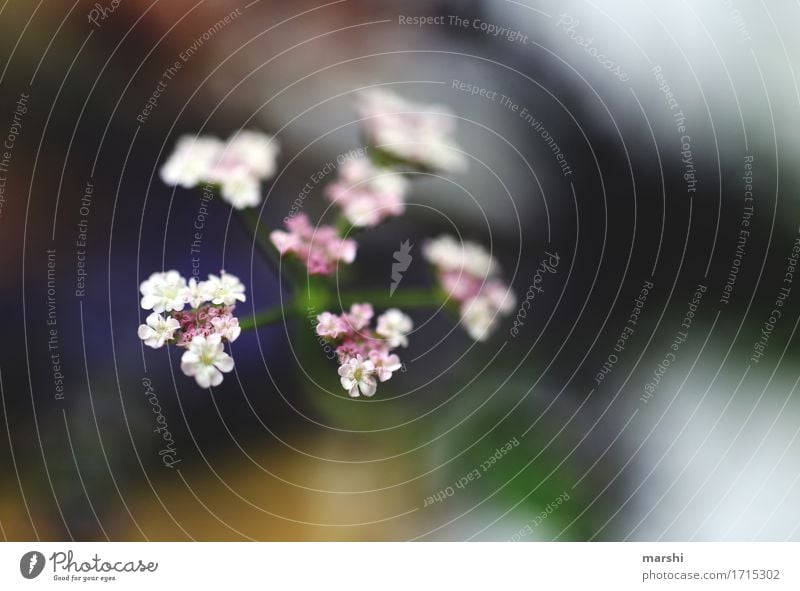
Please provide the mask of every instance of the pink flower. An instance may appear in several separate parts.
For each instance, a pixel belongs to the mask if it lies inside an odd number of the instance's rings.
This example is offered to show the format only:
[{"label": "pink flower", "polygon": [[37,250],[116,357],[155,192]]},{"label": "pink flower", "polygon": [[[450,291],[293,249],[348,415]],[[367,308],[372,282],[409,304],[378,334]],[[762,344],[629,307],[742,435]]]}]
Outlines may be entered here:
[{"label": "pink flower", "polygon": [[341,168],[338,180],[328,185],[325,190],[326,197],[341,208],[344,216],[354,227],[371,227],[377,225],[389,217],[402,215],[405,210],[405,195],[408,189],[408,182],[401,174],[386,168],[378,168],[372,165],[367,157],[347,161]]},{"label": "pink flower", "polygon": [[496,327],[500,317],[511,314],[515,305],[516,299],[510,288],[497,278],[499,274],[499,266],[489,252],[479,244],[467,241],[459,241],[450,236],[443,235],[427,243],[423,249],[423,256],[435,267],[442,287],[460,306],[461,323],[473,340],[482,341],[488,339],[491,333]]},{"label": "pink flower", "polygon": [[459,302],[462,302],[475,296],[479,293],[483,284],[483,280],[474,276],[461,271],[445,271],[440,273],[439,278],[444,291],[452,298]]},{"label": "pink flower", "polygon": [[350,239],[341,239],[336,229],[331,226],[312,227],[306,214],[299,214],[287,220],[285,224],[288,231],[275,230],[270,235],[270,239],[282,256],[293,254],[306,265],[310,274],[330,275],[335,269],[338,262],[352,263],[356,255],[356,242]]},{"label": "pink flower", "polygon": [[370,303],[354,303],[349,312],[339,316],[326,311],[319,315],[316,330],[319,335],[338,342],[336,353],[340,364],[339,373],[342,379],[342,384],[352,396],[358,396],[359,392],[367,397],[375,393],[376,378],[382,382],[389,380],[394,372],[402,367],[398,356],[391,353],[391,348],[408,345],[406,335],[413,327],[411,320],[397,309],[392,309],[381,315],[377,321],[377,327],[374,331],[369,325],[375,313]]},{"label": "pink flower", "polygon": [[316,331],[319,336],[335,339],[347,333],[348,329],[346,324],[340,317],[329,312],[324,312],[317,316],[317,322]]},{"label": "pink flower", "polygon": [[374,314],[373,307],[368,302],[363,304],[354,304],[351,306],[349,314],[345,315],[346,320],[353,329],[357,331],[362,329],[368,326]]},{"label": "pink flower", "polygon": [[223,315],[211,318],[210,323],[216,333],[226,340],[232,342],[237,339],[241,332],[238,318],[232,316],[232,315],[228,313]]},{"label": "pink flower", "polygon": [[369,354],[369,359],[373,364],[377,376],[380,381],[384,382],[390,379],[393,373],[402,367],[398,356],[382,350],[372,350]]}]

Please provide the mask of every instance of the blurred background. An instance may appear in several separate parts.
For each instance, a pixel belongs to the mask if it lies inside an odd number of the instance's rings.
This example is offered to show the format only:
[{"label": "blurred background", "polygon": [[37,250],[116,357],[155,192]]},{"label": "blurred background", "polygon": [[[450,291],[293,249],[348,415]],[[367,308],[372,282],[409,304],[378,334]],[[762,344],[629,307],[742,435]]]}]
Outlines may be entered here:
[{"label": "blurred background", "polygon": [[[0,533],[7,540],[800,540],[800,411],[797,330],[800,286],[794,284],[800,216],[797,197],[800,42],[793,30],[800,8],[791,3],[512,0],[274,2],[136,0],[41,3],[9,0],[0,7],[0,254],[0,306],[5,312],[0,353]],[[347,399],[305,318],[246,333],[233,345],[236,371],[209,393],[181,374],[176,349],[142,349],[138,284],[155,270],[174,268],[189,276],[202,192],[165,187],[157,171],[182,133],[210,133],[224,138],[242,127],[275,134],[281,145],[279,171],[258,211],[263,229],[278,228],[305,184],[329,162],[364,145],[353,104],[356,91],[381,84],[410,99],[447,105],[458,119],[457,139],[470,157],[468,172],[415,180],[407,215],[359,237],[359,255],[347,285],[389,290],[393,252],[407,239],[417,247],[405,284],[430,286],[432,274],[418,253],[425,238],[456,229],[463,237],[489,245],[522,300],[543,260],[559,255],[557,271],[546,275],[517,336],[509,318],[488,343],[476,344],[441,310],[414,310],[417,331],[403,357],[407,367],[370,399]],[[290,295],[229,207],[215,199],[202,217],[201,273],[223,268],[243,279],[249,291],[241,316],[277,304]],[[330,215],[319,184],[302,206],[315,221]],[[178,463],[165,467],[159,423],[168,425]],[[420,26],[409,17],[438,17]]]}]

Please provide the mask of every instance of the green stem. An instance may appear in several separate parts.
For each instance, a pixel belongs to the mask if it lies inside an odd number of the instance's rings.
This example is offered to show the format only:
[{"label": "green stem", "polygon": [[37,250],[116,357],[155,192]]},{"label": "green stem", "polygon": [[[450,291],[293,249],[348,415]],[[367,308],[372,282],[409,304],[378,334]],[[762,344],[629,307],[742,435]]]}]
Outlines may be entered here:
[{"label": "green stem", "polygon": [[345,309],[354,303],[371,303],[375,308],[382,309],[393,307],[404,309],[415,308],[435,308],[441,305],[444,299],[439,289],[430,289],[410,288],[396,291],[392,296],[388,290],[359,290],[355,292],[342,292],[338,294],[338,300]]},{"label": "green stem", "polygon": [[[237,217],[246,229],[254,239],[257,246],[266,259],[273,267],[276,273],[280,274],[282,268],[280,258],[276,249],[269,239],[268,235],[263,230],[264,226],[260,224],[258,216],[254,210],[248,208],[237,212]],[[289,282],[287,273],[283,273],[284,278]]]},{"label": "green stem", "polygon": [[295,306],[291,305],[284,307],[277,307],[264,310],[253,315],[240,318],[240,326],[243,331],[259,328],[280,322],[285,318],[288,319],[297,316],[298,311]]},{"label": "green stem", "polygon": [[[251,330],[278,323],[283,320],[302,316],[304,312],[318,314],[335,306],[339,306],[346,309],[355,303],[371,303],[375,308],[382,309],[393,307],[403,309],[426,308],[437,308],[443,301],[443,297],[439,289],[411,289],[399,290],[390,296],[388,292],[372,290],[361,290],[357,292],[340,292],[338,296],[313,289],[308,293],[302,290],[298,291],[287,306],[267,309],[250,316],[240,318],[240,326],[242,330]],[[309,298],[309,293],[314,295]]]}]

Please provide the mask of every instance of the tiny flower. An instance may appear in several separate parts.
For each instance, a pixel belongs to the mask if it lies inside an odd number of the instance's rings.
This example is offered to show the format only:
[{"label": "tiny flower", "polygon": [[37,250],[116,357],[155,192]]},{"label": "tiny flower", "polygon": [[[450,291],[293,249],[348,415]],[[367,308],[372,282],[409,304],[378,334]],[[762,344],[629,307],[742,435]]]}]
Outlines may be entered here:
[{"label": "tiny flower", "polygon": [[173,152],[161,169],[160,174],[161,178],[167,185],[188,188],[192,188],[206,180],[220,155],[224,144],[218,139],[208,136],[197,136],[185,135],[179,139]]},{"label": "tiny flower", "polygon": [[435,239],[428,240],[423,247],[423,255],[428,262],[441,269],[451,271],[455,270],[460,271],[462,259],[462,250],[459,242],[453,237],[449,235],[443,235]]},{"label": "tiny flower", "polygon": [[250,207],[255,207],[261,202],[260,183],[258,179],[245,167],[239,166],[226,171],[224,174],[217,172],[211,177],[211,180],[221,185],[221,197],[233,207],[240,210]]},{"label": "tiny flower", "polygon": [[223,379],[223,374],[232,371],[234,364],[233,359],[225,352],[222,342],[222,337],[218,334],[212,334],[208,336],[195,336],[188,345],[188,350],[183,353],[181,360],[181,369],[186,376],[193,376],[200,387],[205,388],[219,385]]},{"label": "tiny flower", "polygon": [[372,89],[361,94],[358,107],[360,114],[364,119],[365,132],[371,143],[378,149],[405,164],[426,169],[440,171],[459,171],[465,169],[466,161],[458,146],[451,136],[453,129],[453,114],[442,106],[417,104],[404,100],[394,93],[381,89]]},{"label": "tiny flower", "polygon": [[168,341],[173,339],[174,332],[180,328],[180,323],[172,317],[164,318],[161,314],[154,312],[149,315],[146,319],[146,324],[140,325],[138,329],[138,337],[143,340],[145,345],[154,348],[160,348]]},{"label": "tiny flower", "polygon": [[223,304],[229,306],[235,304],[237,300],[242,302],[246,301],[245,291],[245,287],[237,277],[222,270],[219,277],[209,273],[209,277],[204,286],[208,298],[214,304],[218,305]]},{"label": "tiny flower", "polygon": [[209,300],[205,282],[200,282],[195,278],[193,277],[189,279],[185,294],[185,299],[193,309],[197,309],[205,302]]},{"label": "tiny flower", "polygon": [[372,350],[369,354],[369,360],[373,363],[377,377],[382,382],[389,380],[394,372],[398,370],[402,367],[398,356],[394,354],[390,354],[383,350]]},{"label": "tiny flower", "polygon": [[152,274],[148,280],[141,283],[140,290],[142,296],[141,307],[146,310],[152,310],[159,313],[182,310],[186,303],[187,281],[175,270],[161,273],[157,272]]},{"label": "tiny flower", "polygon": [[400,174],[389,169],[374,167],[367,157],[347,161],[339,170],[339,179],[326,187],[325,194],[330,201],[342,208],[343,216],[355,227],[374,227],[388,217],[402,215],[405,210],[405,195],[408,190],[408,181]]},{"label": "tiny flower", "polygon": [[210,322],[217,334],[227,341],[232,342],[237,339],[241,332],[238,319],[229,314],[226,314],[212,318]]},{"label": "tiny flower", "polygon": [[354,262],[356,255],[357,247],[355,241],[351,239],[345,239],[329,243],[328,252],[334,259],[349,264]]},{"label": "tiny flower", "polygon": [[463,242],[463,262],[465,270],[470,274],[476,277],[487,278],[496,275],[499,271],[499,266],[496,261],[491,255],[482,245],[468,241]]},{"label": "tiny flower", "polygon": [[460,304],[461,322],[472,338],[481,341],[488,339],[490,332],[495,328],[499,316],[506,316],[512,312],[516,299],[512,291],[495,277],[499,274],[499,266],[494,258],[479,244],[467,241],[460,242],[451,236],[443,235],[427,243],[423,249],[424,258],[435,266],[443,289],[447,292],[448,296]]},{"label": "tiny flower", "polygon": [[281,256],[283,256],[289,253],[298,252],[302,246],[302,242],[297,234],[285,232],[280,230],[276,230],[270,233],[270,240],[279,252]]},{"label": "tiny flower", "polygon": [[243,167],[254,177],[260,181],[274,176],[277,168],[277,156],[279,152],[279,144],[274,137],[263,133],[247,130],[243,130],[234,134],[228,141],[222,153],[219,165],[225,166]]},{"label": "tiny flower", "polygon": [[449,271],[467,274],[477,278],[483,279],[496,275],[500,268],[494,258],[479,244],[468,241],[460,242],[448,235],[444,235],[427,242],[423,248],[423,255],[426,260],[444,272]]},{"label": "tiny flower", "polygon": [[452,298],[458,302],[462,302],[479,294],[484,284],[485,280],[478,278],[466,273],[458,271],[445,271],[440,273],[439,277],[443,290]]},{"label": "tiny flower", "polygon": [[339,367],[338,372],[341,384],[351,397],[357,397],[361,394],[368,397],[373,396],[376,390],[377,384],[375,377],[375,368],[372,362],[368,360],[364,360],[361,355],[350,359],[345,363]]},{"label": "tiny flower", "polygon": [[256,206],[261,201],[260,182],[274,175],[276,168],[276,159],[279,148],[276,140],[268,135],[251,131],[241,131],[224,143],[218,139],[208,136],[195,137],[186,135],[180,138],[174,151],[160,171],[161,179],[169,185],[190,188],[203,183],[207,183],[220,186],[222,198],[237,209]]},{"label": "tiny flower", "polygon": [[479,296],[465,302],[461,305],[461,322],[472,339],[476,341],[483,341],[487,340],[496,323],[496,319],[499,311],[487,298]]},{"label": "tiny flower", "polygon": [[408,341],[407,334],[411,332],[413,328],[413,320],[396,308],[392,308],[383,313],[377,320],[376,333],[385,339],[390,348],[394,348],[399,346],[408,347]]},{"label": "tiny flower", "polygon": [[316,331],[319,336],[332,338],[335,339],[347,332],[347,327],[340,317],[329,312],[324,312],[317,316],[317,322]]},{"label": "tiny flower", "polygon": [[273,244],[283,256],[293,254],[304,263],[308,269],[309,274],[329,275],[335,271],[337,262],[350,263],[354,261],[356,253],[356,244],[354,240],[340,238],[336,228],[329,226],[312,227],[306,214],[299,214],[285,221],[287,231],[274,231],[269,235]]},{"label": "tiny flower", "polygon": [[354,330],[360,330],[368,326],[374,314],[372,306],[367,303],[362,304],[354,304],[351,306],[349,314],[346,315],[346,320]]},{"label": "tiny flower", "polygon": [[516,305],[516,299],[515,295],[511,289],[499,281],[489,281],[481,292],[502,315],[510,315]]}]

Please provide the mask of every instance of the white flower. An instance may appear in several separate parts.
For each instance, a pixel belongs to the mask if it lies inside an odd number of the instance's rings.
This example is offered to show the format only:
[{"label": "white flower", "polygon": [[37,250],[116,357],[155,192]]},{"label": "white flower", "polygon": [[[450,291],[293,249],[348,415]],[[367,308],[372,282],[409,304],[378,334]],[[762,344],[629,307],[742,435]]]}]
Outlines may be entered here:
[{"label": "white flower", "polygon": [[238,166],[225,171],[224,173],[215,172],[210,180],[221,185],[220,195],[223,199],[236,209],[240,210],[250,207],[255,207],[261,202],[260,183],[258,179],[246,168],[242,166]]},{"label": "white flower", "polygon": [[185,294],[185,298],[191,307],[195,309],[199,308],[202,304],[210,299],[207,292],[206,286],[206,282],[200,282],[195,278],[193,277],[189,279]]},{"label": "white flower", "polygon": [[405,202],[402,196],[389,194],[385,195],[375,195],[367,193],[360,193],[342,204],[342,213],[349,223],[355,227],[375,227],[389,217],[396,217],[402,215],[405,211]]},{"label": "white flower", "polygon": [[373,363],[378,379],[382,382],[389,380],[394,372],[398,370],[402,367],[398,356],[384,351],[373,350],[369,352],[369,360]]},{"label": "white flower", "polygon": [[428,241],[423,248],[423,254],[426,260],[443,271],[455,271],[483,279],[496,275],[499,271],[499,267],[496,261],[486,250],[482,245],[468,241],[459,242],[453,236],[443,235],[435,239]]},{"label": "white flower", "polygon": [[241,332],[238,318],[228,315],[212,318],[211,323],[215,330],[222,338],[230,342],[236,341]]},{"label": "white flower", "polygon": [[481,293],[482,296],[486,297],[499,312],[502,315],[506,316],[512,313],[516,305],[516,297],[513,291],[508,287],[499,281],[492,281],[487,283]]},{"label": "white flower", "polygon": [[221,334],[212,334],[207,337],[201,336],[195,336],[189,344],[187,351],[183,353],[181,360],[181,369],[185,375],[194,377],[200,387],[205,388],[219,385],[223,379],[223,374],[232,371],[234,364],[233,360],[224,350]]},{"label": "white flower", "polygon": [[220,140],[207,136],[198,136],[185,135],[179,139],[173,152],[161,169],[160,174],[162,181],[171,186],[178,185],[185,188],[192,188],[206,180],[210,172],[220,156],[223,144]]},{"label": "white flower", "polygon": [[368,360],[364,361],[360,354],[355,357],[350,359],[338,368],[341,384],[351,397],[357,397],[361,394],[368,397],[374,396],[377,386],[377,382],[375,378],[375,368],[372,362]]},{"label": "white flower", "polygon": [[275,173],[277,168],[277,156],[279,152],[279,145],[273,136],[259,132],[243,130],[235,134],[228,140],[222,155],[222,162],[230,160],[242,165],[256,178],[262,180],[272,177]]},{"label": "white flower", "polygon": [[453,129],[453,117],[449,109],[436,105],[417,104],[406,101],[393,93],[382,89],[374,89],[360,94],[359,111],[364,120],[365,130],[373,145],[398,159],[411,164],[434,170],[455,172],[466,169],[466,160],[451,136]]},{"label": "white flower", "polygon": [[423,247],[423,254],[426,260],[433,265],[444,270],[457,270],[461,267],[462,250],[459,242],[453,237],[449,235],[442,235],[435,239],[427,241]]},{"label": "white flower", "polygon": [[229,306],[235,304],[236,301],[246,302],[245,288],[239,279],[235,276],[222,271],[219,277],[209,273],[209,277],[204,286],[208,298],[213,304],[218,305],[223,304]]},{"label": "white flower", "polygon": [[145,345],[154,348],[160,348],[168,341],[172,339],[175,331],[180,328],[179,322],[172,317],[164,318],[161,314],[154,312],[149,315],[146,319],[146,324],[140,325],[138,329],[138,337],[143,340]]},{"label": "white flower", "polygon": [[413,328],[413,322],[410,317],[404,314],[396,308],[391,308],[377,318],[376,333],[385,339],[390,347],[394,348],[399,346],[408,347],[408,341],[407,334],[411,332]]},{"label": "white flower", "polygon": [[190,188],[203,183],[207,183],[220,186],[222,198],[238,210],[254,206],[261,202],[260,181],[273,176],[276,169],[276,159],[279,149],[277,141],[269,135],[251,131],[241,131],[233,136],[225,143],[216,138],[205,136],[196,137],[190,135],[182,136],[177,143],[175,149],[161,169],[160,176],[165,183]]},{"label": "white flower", "polygon": [[478,296],[464,302],[461,307],[461,322],[472,339],[478,341],[484,341],[488,339],[497,322],[497,317],[499,313],[498,309],[488,297]]},{"label": "white flower", "polygon": [[482,245],[468,241],[463,242],[463,262],[465,271],[474,276],[482,278],[487,278],[496,275],[499,270],[499,266],[496,261]]},{"label": "white flower", "polygon": [[377,226],[382,220],[382,212],[379,204],[371,195],[365,194],[360,194],[342,203],[342,213],[347,221],[353,226],[360,228]]},{"label": "white flower", "polygon": [[182,310],[186,304],[187,290],[187,281],[176,271],[173,270],[161,273],[157,272],[152,274],[149,279],[141,283],[140,290],[142,296],[141,307],[146,310],[152,310],[159,313]]}]

